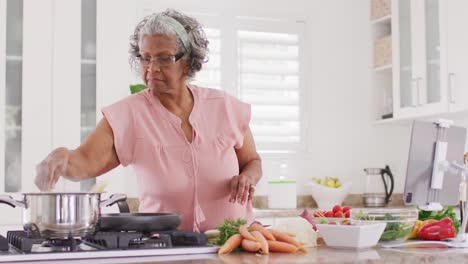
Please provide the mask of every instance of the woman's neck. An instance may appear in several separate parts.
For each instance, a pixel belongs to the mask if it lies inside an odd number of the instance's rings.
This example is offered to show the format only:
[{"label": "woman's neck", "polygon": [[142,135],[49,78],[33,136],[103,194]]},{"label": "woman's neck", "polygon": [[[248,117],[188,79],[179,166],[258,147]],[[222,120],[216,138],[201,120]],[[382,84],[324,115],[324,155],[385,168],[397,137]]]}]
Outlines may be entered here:
[{"label": "woman's neck", "polygon": [[182,110],[187,110],[191,111],[193,104],[193,97],[191,93],[186,84],[184,84],[178,89],[174,89],[174,92],[168,93],[159,93],[155,90],[155,96],[157,96],[160,101],[165,108],[172,112],[178,112]]}]

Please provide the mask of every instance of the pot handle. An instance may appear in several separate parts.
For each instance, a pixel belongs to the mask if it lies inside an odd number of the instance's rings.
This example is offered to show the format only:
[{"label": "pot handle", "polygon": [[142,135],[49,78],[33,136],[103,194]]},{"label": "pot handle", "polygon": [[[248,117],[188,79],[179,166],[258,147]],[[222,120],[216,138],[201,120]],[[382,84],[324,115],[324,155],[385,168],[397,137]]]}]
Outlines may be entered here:
[{"label": "pot handle", "polygon": [[25,208],[25,203],[21,201],[17,201],[13,199],[10,195],[0,195],[0,203],[3,203],[9,205],[14,208],[15,207],[21,207]]},{"label": "pot handle", "polygon": [[101,207],[114,205],[113,204],[123,201],[126,201],[127,197],[125,194],[112,194],[108,199],[101,201],[100,206]]}]

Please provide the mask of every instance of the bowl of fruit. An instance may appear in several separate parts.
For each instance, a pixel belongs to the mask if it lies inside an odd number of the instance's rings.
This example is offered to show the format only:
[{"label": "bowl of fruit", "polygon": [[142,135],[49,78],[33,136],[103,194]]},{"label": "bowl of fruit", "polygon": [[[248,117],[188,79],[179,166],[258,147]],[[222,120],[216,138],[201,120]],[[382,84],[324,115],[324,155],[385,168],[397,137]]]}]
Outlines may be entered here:
[{"label": "bowl of fruit", "polygon": [[316,178],[309,182],[309,185],[311,189],[312,196],[316,202],[319,209],[322,210],[327,210],[335,205],[341,205],[344,200],[348,194],[350,189],[351,183],[343,184],[338,178],[332,177],[327,177],[322,179]]}]

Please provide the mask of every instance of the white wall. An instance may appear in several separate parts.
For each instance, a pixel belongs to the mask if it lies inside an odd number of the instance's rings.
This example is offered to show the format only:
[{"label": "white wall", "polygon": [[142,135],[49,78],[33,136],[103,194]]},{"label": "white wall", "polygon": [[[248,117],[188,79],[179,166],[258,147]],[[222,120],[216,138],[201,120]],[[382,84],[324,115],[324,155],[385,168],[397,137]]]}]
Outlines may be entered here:
[{"label": "white wall", "polygon": [[[287,176],[298,181],[298,194],[309,194],[310,192],[304,183],[315,177],[334,176],[353,183],[352,193],[361,193],[364,188],[364,175],[363,168],[388,164],[392,170],[396,179],[395,193],[403,191],[410,136],[410,125],[390,125],[374,126],[372,122],[375,116],[373,97],[376,87],[371,87],[371,76],[372,48],[369,19],[370,0],[313,0],[270,1],[264,0],[250,1],[246,0],[228,1],[205,0],[201,6],[199,1],[181,0],[177,1],[159,0],[155,12],[170,8],[193,13],[234,13],[244,16],[249,16],[301,20],[306,22],[308,42],[307,47],[307,73],[308,105],[310,113],[310,120],[308,137],[309,153],[281,158],[272,156],[263,156],[264,176],[257,189],[257,195],[267,195],[267,180],[278,177],[279,165],[283,163],[288,164]],[[119,33],[118,43],[106,43],[103,35],[98,35],[98,54],[125,60],[128,47],[128,37],[133,26],[129,27],[125,23],[137,23],[130,17],[135,14],[142,14],[141,7],[155,2],[147,0],[127,1],[114,9],[106,24],[120,17],[118,28],[129,32]],[[98,84],[120,92],[115,93],[113,98],[98,96],[101,107],[125,94],[126,85],[119,85],[125,78],[126,69],[121,65],[116,73],[113,61],[104,60],[98,69],[104,73],[99,76]],[[136,196],[138,192],[135,179],[131,172],[118,169],[101,178],[112,184],[107,188],[111,192],[122,191],[131,196]],[[109,1],[99,5],[103,8],[110,5]],[[119,78],[105,78],[101,76],[119,76]],[[103,42],[99,44],[100,37]]]},{"label": "white wall", "polygon": [[[371,77],[372,46],[370,38],[369,9],[369,1],[365,0],[355,1],[336,0],[332,1],[314,1],[309,3],[307,21],[309,38],[310,86],[310,96],[308,101],[311,106],[311,122],[309,135],[311,155],[285,160],[264,160],[265,170],[264,183],[269,177],[274,177],[280,162],[288,163],[289,176],[298,180],[298,194],[309,194],[310,192],[304,183],[315,177],[333,176],[341,178],[345,182],[352,182],[352,193],[359,193],[363,191],[364,168],[389,164],[396,177],[396,192],[402,192],[404,181],[404,164],[392,157],[401,157],[400,152],[408,146],[405,138],[409,138],[409,129],[404,127],[377,127],[372,124],[373,117]],[[259,195],[266,193],[266,185],[262,184]],[[391,141],[393,145],[388,146],[384,143]]]},{"label": "white wall", "polygon": [[[306,22],[308,42],[307,47],[307,76],[308,102],[310,113],[308,142],[310,149],[309,153],[282,158],[263,155],[264,174],[256,193],[263,196],[267,193],[266,180],[278,177],[279,165],[283,163],[288,164],[287,176],[298,181],[298,194],[310,193],[304,183],[314,177],[336,176],[341,178],[346,182],[353,181],[352,193],[360,193],[363,189],[362,181],[364,174],[362,169],[371,166],[381,166],[388,163],[394,171],[397,179],[396,192],[402,192],[405,166],[402,152],[406,153],[409,136],[409,128],[401,127],[376,127],[371,124],[374,114],[370,103],[372,99],[371,74],[371,50],[369,16],[369,0],[350,1],[344,0],[325,1],[321,0],[309,1],[304,0],[278,1],[261,0],[257,1],[222,1],[206,0],[201,6],[199,2],[186,0],[174,1],[160,0],[156,12],[170,7],[184,12],[199,13],[235,13],[242,16],[247,16],[302,20]],[[126,186],[125,191],[131,195],[137,195],[134,176],[129,176],[124,179],[120,177],[118,181],[125,181],[125,185],[115,184],[117,192],[118,186]],[[137,10],[142,6],[150,6],[151,0],[137,0],[136,13],[144,13]],[[393,142],[389,149],[384,142]],[[126,52],[121,45],[120,52]]]}]

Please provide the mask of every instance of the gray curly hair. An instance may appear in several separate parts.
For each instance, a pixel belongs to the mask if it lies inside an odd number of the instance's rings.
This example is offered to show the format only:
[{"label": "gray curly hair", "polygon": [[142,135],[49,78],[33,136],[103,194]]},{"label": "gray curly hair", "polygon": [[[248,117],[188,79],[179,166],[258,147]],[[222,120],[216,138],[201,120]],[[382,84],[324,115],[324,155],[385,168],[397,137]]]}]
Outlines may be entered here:
[{"label": "gray curly hair", "polygon": [[159,15],[161,15],[173,18],[183,26],[188,35],[190,47],[190,53],[188,58],[189,64],[189,69],[185,76],[188,80],[194,77],[196,73],[202,69],[202,64],[208,61],[207,55],[209,50],[208,47],[209,42],[203,29],[201,24],[195,19],[172,9],[167,9],[166,11],[159,13],[154,13],[146,17],[138,23],[134,31],[134,33],[130,38],[130,63],[133,69],[140,71],[141,69],[138,63],[138,57],[140,57],[140,42],[144,36],[152,36],[158,34],[173,36],[177,39],[178,49],[182,51],[185,49],[181,40],[174,29],[166,24],[162,23],[155,18]]}]

